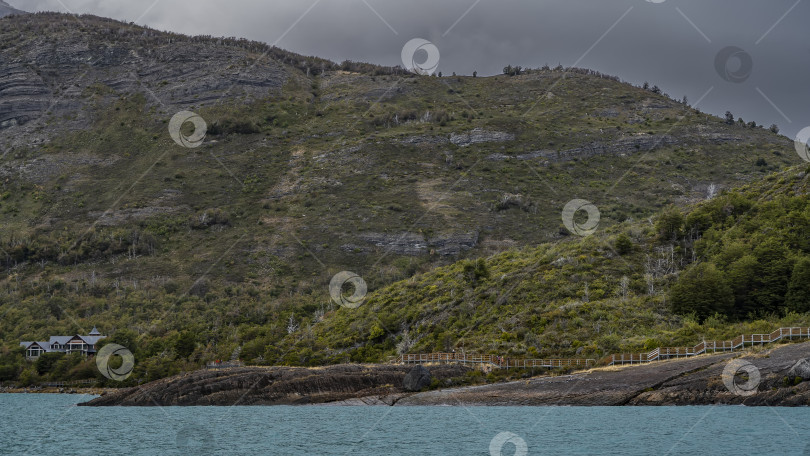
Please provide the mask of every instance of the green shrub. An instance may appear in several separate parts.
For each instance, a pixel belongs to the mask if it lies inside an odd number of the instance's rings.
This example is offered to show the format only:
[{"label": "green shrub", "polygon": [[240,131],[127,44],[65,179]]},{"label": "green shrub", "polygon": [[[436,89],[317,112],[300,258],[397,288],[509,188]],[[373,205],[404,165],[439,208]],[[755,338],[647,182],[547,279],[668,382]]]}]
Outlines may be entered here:
[{"label": "green shrub", "polygon": [[617,237],[615,243],[615,247],[617,251],[620,255],[625,255],[632,252],[633,248],[633,243],[627,234],[623,233]]}]

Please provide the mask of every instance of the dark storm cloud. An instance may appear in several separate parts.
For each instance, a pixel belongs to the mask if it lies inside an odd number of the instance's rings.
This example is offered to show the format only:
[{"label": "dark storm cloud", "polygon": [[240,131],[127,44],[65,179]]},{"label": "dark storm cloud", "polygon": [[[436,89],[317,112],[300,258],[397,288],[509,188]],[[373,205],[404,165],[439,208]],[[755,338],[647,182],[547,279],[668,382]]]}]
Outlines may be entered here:
[{"label": "dark storm cloud", "polygon": [[[244,37],[271,43],[307,55],[316,55],[339,61],[348,59],[390,65],[401,64],[400,51],[408,40],[417,37],[432,41],[442,52],[438,70],[447,73],[495,75],[507,64],[537,67],[547,63],[587,67],[618,76],[633,83],[650,82],[676,98],[686,95],[694,103],[703,97],[698,108],[719,115],[730,109],[735,115],[764,124],[778,123],[786,135],[792,135],[810,124],[810,88],[806,82],[810,73],[810,30],[803,20],[810,16],[810,1],[782,0],[654,0],[571,0],[535,1],[471,0],[411,1],[357,0],[229,0],[10,0],[11,5],[31,11],[46,10],[91,13],[183,33]],[[715,58],[722,49],[734,45],[751,56],[752,70],[742,83],[724,80],[715,68]],[[743,60],[732,56],[726,69],[733,74]]]}]

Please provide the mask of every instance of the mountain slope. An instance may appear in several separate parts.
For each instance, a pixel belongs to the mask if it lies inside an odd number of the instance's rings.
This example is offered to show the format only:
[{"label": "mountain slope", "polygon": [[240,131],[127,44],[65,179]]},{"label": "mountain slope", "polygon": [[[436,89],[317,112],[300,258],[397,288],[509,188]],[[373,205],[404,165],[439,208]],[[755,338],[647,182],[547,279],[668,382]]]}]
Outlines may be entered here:
[{"label": "mountain slope", "polygon": [[[90,16],[70,16],[48,13],[0,19],[0,246],[6,275],[0,279],[0,333],[6,346],[56,333],[75,333],[95,326],[134,346],[152,376],[179,369],[177,342],[193,336],[192,362],[228,357],[237,346],[246,345],[245,359],[273,356],[283,339],[318,326],[329,312],[328,283],[342,269],[360,273],[372,290],[462,259],[487,256],[567,238],[559,218],[565,204],[576,197],[593,201],[601,212],[600,229],[646,219],[671,204],[685,205],[705,198],[709,188],[730,188],[799,162],[790,140],[762,129],[731,125],[664,96],[599,74],[577,69],[539,69],[520,76],[434,78],[404,74],[401,69],[346,62],[340,65],[243,40],[180,36]],[[171,140],[168,121],[180,110],[193,110],[206,122],[208,134],[200,148],[185,148]],[[327,347],[294,348],[289,362],[312,363],[336,359],[357,343],[358,333],[337,334]],[[539,246],[530,263],[567,250],[566,245]],[[401,315],[393,314],[383,325],[398,334]],[[580,247],[592,253],[611,252],[587,239]],[[551,290],[538,290],[533,302],[548,301]],[[605,262],[594,267],[618,271],[621,263]],[[359,353],[360,360],[378,356]]]},{"label": "mountain slope", "polygon": [[[329,354],[336,360],[384,359],[399,352],[419,353],[452,350],[540,358],[575,357],[600,358],[610,354],[660,347],[693,345],[695,340],[729,339],[747,331],[767,333],[780,324],[799,326],[806,324],[810,291],[806,266],[810,261],[810,245],[804,235],[810,231],[810,168],[802,167],[775,174],[763,180],[728,192],[691,208],[684,217],[674,208],[655,217],[655,223],[624,223],[589,237],[498,254],[475,262],[467,260],[401,281],[372,293],[360,309],[340,309],[308,333],[287,340],[288,344],[266,349],[271,356],[284,356],[288,363],[302,362],[301,354]],[[707,266],[718,269],[720,276],[712,283],[695,280],[694,272]],[[682,306],[674,290],[689,289],[690,297]],[[716,309],[717,301],[727,299],[730,305],[727,309]],[[717,290],[726,289],[727,295],[718,297]]]}]

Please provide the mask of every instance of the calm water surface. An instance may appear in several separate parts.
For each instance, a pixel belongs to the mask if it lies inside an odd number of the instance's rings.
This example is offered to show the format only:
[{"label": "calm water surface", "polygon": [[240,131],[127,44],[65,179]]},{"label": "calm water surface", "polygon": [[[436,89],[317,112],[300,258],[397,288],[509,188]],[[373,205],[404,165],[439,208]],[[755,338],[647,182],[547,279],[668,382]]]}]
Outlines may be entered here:
[{"label": "calm water surface", "polygon": [[80,395],[0,394],[0,454],[9,455],[269,455],[568,455],[810,455],[810,408],[686,407],[609,408],[593,407],[344,407],[315,406],[301,407],[201,407],[87,408],[74,406],[93,397]]}]

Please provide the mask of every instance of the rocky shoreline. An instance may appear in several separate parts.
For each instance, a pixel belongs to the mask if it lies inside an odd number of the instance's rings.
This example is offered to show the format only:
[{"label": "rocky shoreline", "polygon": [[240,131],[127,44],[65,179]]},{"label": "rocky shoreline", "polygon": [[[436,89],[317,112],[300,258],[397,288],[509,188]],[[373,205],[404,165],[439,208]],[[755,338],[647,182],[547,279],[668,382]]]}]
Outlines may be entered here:
[{"label": "rocky shoreline", "polygon": [[427,388],[433,381],[442,382],[465,375],[470,370],[462,366],[448,365],[432,367],[427,377],[411,366],[389,365],[335,365],[324,367],[309,368],[297,367],[247,367],[220,369],[204,369],[150,382],[136,387],[121,389],[78,405],[99,406],[133,406],[268,405],[299,405],[332,403],[352,399],[372,398],[375,402],[388,400],[387,405],[393,405],[402,394]]},{"label": "rocky shoreline", "polygon": [[[636,366],[598,368],[569,375],[535,377],[523,380],[483,385],[426,390],[450,383],[469,372],[468,368],[451,365],[421,367],[385,365],[343,365],[320,368],[260,367],[197,371],[106,394],[81,405],[93,406],[240,405],[295,405],[318,404],[341,405],[385,405],[538,406],[704,405],[719,404],[761,406],[810,406],[810,342],[776,346],[744,353],[717,354]],[[741,370],[728,368],[732,365],[752,366]],[[729,377],[732,389],[741,384],[744,389],[729,390]]]}]

